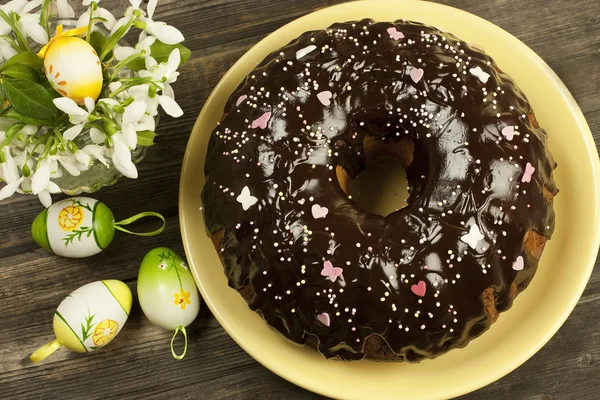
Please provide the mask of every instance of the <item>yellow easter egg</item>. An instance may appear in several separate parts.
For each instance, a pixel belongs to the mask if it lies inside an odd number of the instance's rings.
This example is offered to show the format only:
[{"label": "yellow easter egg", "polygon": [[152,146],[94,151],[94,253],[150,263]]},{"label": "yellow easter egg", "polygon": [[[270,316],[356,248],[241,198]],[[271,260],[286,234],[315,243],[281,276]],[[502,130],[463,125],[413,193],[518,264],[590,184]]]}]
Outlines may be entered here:
[{"label": "yellow easter egg", "polygon": [[97,101],[101,91],[103,79],[102,66],[97,53],[91,45],[81,38],[69,36],[62,36],[53,41],[47,51],[44,60],[44,71],[53,88],[64,97],[70,98],[79,104],[84,104],[84,97],[90,97]]},{"label": "yellow easter egg", "polygon": [[64,346],[73,352],[86,353],[94,351],[108,344],[118,334],[128,318],[132,303],[132,295],[128,286],[123,282],[116,280],[104,280],[90,283],[79,288],[72,292],[60,303],[55,312],[53,322],[53,327],[56,339],[37,350],[29,357],[34,363],[46,358],[60,347]]}]

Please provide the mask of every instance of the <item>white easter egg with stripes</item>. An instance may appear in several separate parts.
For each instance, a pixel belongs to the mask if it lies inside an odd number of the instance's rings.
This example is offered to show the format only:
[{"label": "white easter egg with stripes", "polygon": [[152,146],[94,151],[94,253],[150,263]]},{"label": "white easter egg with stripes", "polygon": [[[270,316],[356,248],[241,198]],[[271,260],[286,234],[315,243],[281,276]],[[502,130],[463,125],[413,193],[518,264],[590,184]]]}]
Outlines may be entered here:
[{"label": "white easter egg with stripes", "polygon": [[127,320],[132,304],[132,294],[127,285],[117,280],[104,280],[90,283],[78,288],[66,297],[59,305],[54,315],[53,326],[57,340],[63,345],[73,351],[83,353],[94,351],[108,344],[120,331]]},{"label": "white easter egg with stripes", "polygon": [[87,257],[98,253],[108,246],[114,237],[114,216],[105,204],[95,199],[84,197],[73,197],[53,204],[39,215],[34,222],[32,228],[32,236],[38,245],[58,255],[73,258]]}]

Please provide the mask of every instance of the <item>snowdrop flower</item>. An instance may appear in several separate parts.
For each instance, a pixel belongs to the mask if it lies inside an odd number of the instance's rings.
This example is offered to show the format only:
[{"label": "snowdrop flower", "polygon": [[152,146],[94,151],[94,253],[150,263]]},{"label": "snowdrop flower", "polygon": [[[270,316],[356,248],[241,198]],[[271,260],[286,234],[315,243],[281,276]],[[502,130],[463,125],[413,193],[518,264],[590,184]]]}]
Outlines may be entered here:
[{"label": "snowdrop flower", "polygon": [[13,195],[20,185],[23,180],[23,178],[19,176],[17,165],[15,161],[12,156],[8,147],[5,147],[0,150],[3,154],[4,162],[0,163],[0,177],[6,184],[0,191],[0,201]]},{"label": "snowdrop flower", "polygon": [[156,82],[174,83],[179,75],[177,71],[181,61],[180,49],[176,48],[170,53],[167,63],[157,64],[156,60],[150,56],[146,57],[146,70],[139,71],[139,75],[142,77],[152,77]]},{"label": "snowdrop flower", "polygon": [[[122,83],[117,81],[115,82],[111,82],[108,86],[109,89],[111,93],[113,93],[117,91],[122,85]],[[116,99],[120,100],[118,101],[123,101],[129,97],[128,91],[123,91],[116,95]],[[113,101],[115,99],[105,99]]]},{"label": "snowdrop flower", "polygon": [[[41,5],[41,0],[36,0],[29,2],[26,0],[13,0],[4,5],[0,6],[0,10],[4,11],[7,15],[13,12],[19,14],[20,18],[18,24],[19,30],[27,36],[31,37],[35,42],[43,45],[47,43],[49,39],[47,34],[40,24],[40,14],[30,14],[31,11]],[[10,26],[2,19],[0,19],[0,35],[8,35],[11,31]]]},{"label": "snowdrop flower", "polygon": [[[110,33],[111,35],[117,31],[120,27],[127,24],[133,19],[140,18],[138,17],[134,17],[134,14],[137,10],[137,15],[140,15],[144,12],[139,8],[143,0],[129,0],[131,6],[127,8],[124,14],[124,17],[120,19],[116,22],[112,28]],[[125,33],[126,33],[130,30],[128,29]]]},{"label": "snowdrop flower", "polygon": [[46,158],[41,163],[39,167],[31,179],[31,190],[34,195],[37,195],[41,203],[47,208],[52,204],[51,194],[57,193],[61,192],[60,188],[53,182],[50,179],[52,171],[52,163],[50,158]]},{"label": "snowdrop flower", "polygon": [[89,164],[83,164],[79,162],[73,153],[64,151],[59,153],[53,157],[70,175],[75,176],[80,176],[81,172],[89,169]]},{"label": "snowdrop flower", "polygon": [[0,201],[12,196],[17,190],[23,181],[25,179],[22,177],[12,182],[7,184],[3,187],[0,190]]},{"label": "snowdrop flower", "polygon": [[115,58],[120,61],[125,59],[135,54],[143,53],[141,52],[145,51],[146,55],[151,53],[150,47],[156,40],[156,38],[152,36],[148,36],[136,44],[135,47],[129,47],[123,46],[115,47],[114,52]]},{"label": "snowdrop flower", "polygon": [[106,166],[108,169],[109,165],[105,157],[106,151],[105,147],[94,144],[90,144],[79,150],[75,154],[75,156],[80,163],[87,165],[93,160],[91,159],[96,159]]},{"label": "snowdrop flower", "polygon": [[39,192],[38,194],[38,198],[44,207],[49,208],[52,203],[52,202],[51,194],[53,194],[61,193],[61,190],[59,186],[53,182],[48,180],[48,184],[45,189]]},{"label": "snowdrop flower", "polygon": [[142,84],[129,89],[128,93],[132,97],[137,100],[143,101],[146,105],[146,112],[148,115],[153,117],[158,114],[159,100],[159,96],[158,94],[151,98],[149,95],[150,84]]},{"label": "snowdrop flower", "polygon": [[39,167],[35,172],[32,178],[32,193],[35,195],[46,189],[50,180],[51,166],[51,162],[50,158],[45,158],[41,163]]},{"label": "snowdrop flower", "polygon": [[[167,114],[176,118],[182,116],[183,112],[179,105],[174,101],[174,93],[170,85],[164,83],[164,88],[161,94],[157,93],[154,97],[149,97],[149,85],[145,84],[146,85],[140,85],[129,90],[130,95],[137,100],[143,101],[146,105],[146,109],[147,117],[155,116],[158,112],[158,106],[160,105]],[[138,128],[138,130],[154,130],[154,128],[150,129],[143,128],[145,129]],[[149,124],[149,120],[145,118],[144,124]]]},{"label": "snowdrop flower", "polygon": [[106,152],[111,154],[112,161],[118,171],[122,173],[123,175],[132,179],[137,179],[138,175],[137,169],[131,158],[131,153],[129,148],[126,143],[122,133],[118,132],[111,137],[113,141],[113,147]]},{"label": "snowdrop flower", "polygon": [[74,125],[63,133],[64,140],[73,140],[79,135],[89,120],[90,113],[94,111],[95,107],[95,103],[93,99],[89,97],[84,98],[84,102],[87,109],[87,112],[76,104],[72,99],[66,97],[63,97],[52,100],[57,108],[69,115],[69,120]]},{"label": "snowdrop flower", "polygon": [[20,16],[18,23],[19,30],[28,36],[38,44],[45,45],[49,40],[48,34],[40,23],[40,14],[31,14],[29,12],[41,4],[41,0],[34,0],[27,4],[19,14]]},{"label": "snowdrop flower", "polygon": [[9,148],[5,146],[1,151],[3,152],[5,160],[4,162],[0,164],[0,177],[6,182],[12,182],[18,179],[19,175],[17,165],[10,152]]},{"label": "snowdrop flower", "polygon": [[176,28],[172,26],[168,25],[164,22],[154,21],[149,18],[142,18],[143,22],[145,22],[146,26],[144,30],[140,36],[140,39],[144,39],[144,33],[154,36],[159,40],[164,43],[170,45],[174,45],[182,42],[184,38],[181,32]]},{"label": "snowdrop flower", "polygon": [[[116,22],[116,19],[113,14],[106,9],[99,6],[97,9],[93,11],[89,9],[81,15],[77,22],[77,28],[88,26],[90,18],[90,12],[92,12],[93,17],[100,17],[106,19],[106,21],[101,21],[108,30],[113,30]],[[84,6],[89,6],[92,0],[84,0],[83,3]],[[100,2],[100,0],[96,0],[96,4]]]},{"label": "snowdrop flower", "polygon": [[[10,14],[11,12],[15,12],[19,15],[28,4],[27,0],[14,0],[0,6],[0,10],[4,11],[6,14]],[[11,29],[9,25],[4,20],[0,18],[0,35],[6,35],[10,33]]]},{"label": "snowdrop flower", "polygon": [[126,107],[122,119],[121,127],[124,143],[131,149],[135,149],[137,146],[137,126],[146,112],[146,102],[139,100],[134,100],[130,105]]},{"label": "snowdrop flower", "polygon": [[0,39],[0,63],[2,63],[6,60],[7,60],[18,53],[12,48],[12,47],[5,39],[1,38]]},{"label": "snowdrop flower", "polygon": [[90,130],[90,137],[93,143],[96,144],[100,144],[104,142],[105,140],[105,134],[99,129],[95,127],[91,127]]},{"label": "snowdrop flower", "polygon": [[54,1],[51,5],[50,12],[58,14],[58,18],[74,18],[75,14],[73,8],[68,4],[68,0],[57,0],[55,4]]},{"label": "snowdrop flower", "polygon": [[[143,41],[148,35],[152,35],[162,42],[166,44],[172,45],[180,43],[184,40],[182,33],[176,28],[160,21],[154,21],[152,18],[157,4],[157,0],[150,0],[147,7],[147,17],[140,16],[138,19],[141,23],[138,27],[137,23],[136,26],[143,30],[140,35],[139,41]],[[133,16],[133,12],[137,10],[143,13],[140,7],[142,0],[129,0],[131,6],[127,10],[124,17],[117,22],[113,28],[111,34],[121,26],[129,22]]]},{"label": "snowdrop flower", "polygon": [[[149,104],[148,108],[152,116],[152,106],[157,101],[168,115],[176,118],[181,116],[184,112],[176,102],[174,98],[174,92],[170,84],[176,81],[179,74],[177,71],[181,60],[180,51],[176,48],[170,54],[167,63],[157,64],[156,60],[150,56],[146,57],[146,70],[139,71],[140,77],[152,77],[156,84],[163,87],[162,94],[157,94],[154,99],[149,97],[146,90],[145,100]],[[144,96],[144,93],[137,92],[138,96]],[[130,90],[130,93],[136,93],[135,90]]]},{"label": "snowdrop flower", "polygon": [[157,0],[150,0],[147,7],[147,18],[140,18],[146,25],[145,29],[140,35],[140,41],[144,39],[146,34],[154,36],[162,42],[166,44],[172,45],[180,43],[185,39],[178,29],[163,22],[152,20],[157,3]]}]

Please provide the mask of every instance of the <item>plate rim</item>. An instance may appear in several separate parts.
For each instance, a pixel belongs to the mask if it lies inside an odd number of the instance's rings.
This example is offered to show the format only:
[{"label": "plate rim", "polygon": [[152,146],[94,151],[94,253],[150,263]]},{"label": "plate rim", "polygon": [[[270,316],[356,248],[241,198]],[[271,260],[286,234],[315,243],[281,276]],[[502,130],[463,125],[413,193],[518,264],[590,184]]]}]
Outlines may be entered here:
[{"label": "plate rim", "polygon": [[[229,68],[211,92],[197,118],[187,143],[181,171],[178,203],[180,228],[185,252],[190,262],[192,273],[204,300],[217,320],[227,333],[242,349],[263,366],[275,374],[296,385],[312,392],[331,397],[336,397],[336,389],[316,388],[311,386],[306,382],[285,370],[277,370],[278,363],[266,358],[262,358],[259,353],[234,331],[208,295],[191,261],[191,246],[186,223],[186,209],[183,205],[186,189],[184,182],[192,154],[190,145],[207,109],[206,105],[211,103],[216,94],[233,73],[238,68],[269,38],[289,28],[290,25],[297,24],[333,8],[353,7],[366,0],[348,2],[320,9],[293,20],[267,35],[248,50]],[[513,47],[517,47],[531,60],[547,73],[555,86],[551,87],[571,106],[570,111],[577,123],[587,152],[586,156],[591,162],[591,170],[594,181],[593,193],[596,199],[600,200],[600,159],[591,131],[583,113],[571,93],[560,78],[541,57],[524,43],[504,29],[485,19],[469,12],[447,5],[416,0],[402,0],[411,3],[427,3],[427,6],[438,7],[453,13],[459,13],[468,18],[480,20],[512,42]],[[512,362],[507,363],[486,375],[485,379],[474,380],[469,383],[460,385],[458,390],[449,389],[448,394],[451,398],[463,395],[486,386],[507,375],[523,364],[539,351],[556,333],[561,328],[576,306],[587,285],[595,264],[596,253],[590,249],[590,254],[585,256],[589,261],[585,275],[580,281],[577,292],[570,300],[569,305],[543,337],[533,346],[524,351],[520,349],[521,357],[515,357]],[[596,202],[594,225],[600,225],[600,203]],[[596,248],[600,247],[600,229],[592,240]],[[397,4],[397,0],[370,0],[371,3],[393,3]]]}]

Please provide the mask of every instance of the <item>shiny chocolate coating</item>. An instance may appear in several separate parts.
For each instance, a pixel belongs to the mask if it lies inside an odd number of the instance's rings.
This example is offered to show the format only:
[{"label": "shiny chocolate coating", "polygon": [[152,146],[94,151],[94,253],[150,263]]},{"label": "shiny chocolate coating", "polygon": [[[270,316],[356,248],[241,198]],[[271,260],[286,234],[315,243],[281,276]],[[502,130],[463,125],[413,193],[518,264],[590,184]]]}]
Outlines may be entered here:
[{"label": "shiny chocolate coating", "polygon": [[[547,133],[537,125],[529,102],[511,79],[498,68],[489,56],[446,32],[412,21],[376,22],[365,20],[335,24],[327,29],[305,33],[286,46],[266,57],[240,85],[226,105],[224,117],[211,136],[205,168],[207,180],[202,193],[208,234],[224,233],[219,251],[230,286],[238,290],[249,284],[254,291],[248,305],[285,336],[297,343],[305,343],[310,334],[318,338],[318,349],[325,357],[353,360],[365,357],[364,343],[369,335],[381,335],[394,353],[409,361],[437,356],[453,348],[462,347],[492,324],[481,294],[493,287],[496,311],[502,312],[512,305],[511,284],[523,291],[537,270],[537,260],[524,246],[524,237],[531,229],[549,239],[555,226],[552,203],[544,194],[544,186],[550,194],[558,193],[551,174],[556,165],[546,147]],[[385,217],[362,211],[340,187],[336,177],[336,166],[342,166],[353,178],[365,167],[364,136],[373,134],[389,145],[407,136],[415,143],[414,162],[406,169],[411,193],[407,206]]]}]

